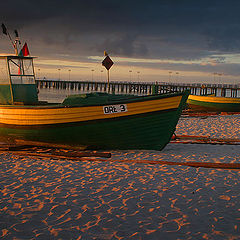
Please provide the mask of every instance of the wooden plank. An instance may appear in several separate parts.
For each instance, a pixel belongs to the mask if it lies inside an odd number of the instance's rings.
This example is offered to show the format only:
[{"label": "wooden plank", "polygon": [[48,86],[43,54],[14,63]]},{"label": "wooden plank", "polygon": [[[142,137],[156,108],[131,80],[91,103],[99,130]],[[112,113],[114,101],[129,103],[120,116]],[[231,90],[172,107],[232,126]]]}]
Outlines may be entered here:
[{"label": "wooden plank", "polygon": [[239,170],[240,168],[240,163],[223,163],[197,162],[178,162],[168,161],[148,160],[139,160],[135,159],[131,160],[131,159],[120,160],[104,159],[88,158],[84,158],[61,156],[49,154],[25,153],[27,152],[10,152],[15,155],[26,156],[37,157],[38,159],[41,158],[46,158],[54,160],[60,160],[81,161],[88,161],[109,162],[130,163],[146,164],[150,164],[155,165],[153,164],[166,165],[175,165],[182,166],[199,167],[208,168],[227,169],[234,169]]},{"label": "wooden plank", "polygon": [[197,142],[202,142],[216,144],[230,144],[239,145],[240,143],[240,139],[226,138],[212,138],[208,136],[204,136],[186,135],[173,135],[171,143],[172,142],[177,142],[182,141],[180,142],[188,141]]},{"label": "wooden plank", "polygon": [[[92,152],[74,153],[56,153],[56,152],[52,154],[50,153],[36,153],[25,151],[15,151],[10,153],[14,154],[12,155],[29,156],[38,157],[51,158],[60,159],[80,161],[84,160],[85,161],[87,159],[81,159],[84,157],[102,157],[109,158],[111,157],[111,153],[103,153],[95,152],[97,153]],[[2,151],[3,152],[1,149],[0,152]],[[5,150],[4,152],[6,152]]]},{"label": "wooden plank", "polygon": [[50,143],[34,141],[30,141],[18,139],[15,139],[14,142],[16,145],[25,145],[41,147],[53,148],[57,148],[73,150],[84,150],[88,147],[86,146],[76,146],[60,144]]}]

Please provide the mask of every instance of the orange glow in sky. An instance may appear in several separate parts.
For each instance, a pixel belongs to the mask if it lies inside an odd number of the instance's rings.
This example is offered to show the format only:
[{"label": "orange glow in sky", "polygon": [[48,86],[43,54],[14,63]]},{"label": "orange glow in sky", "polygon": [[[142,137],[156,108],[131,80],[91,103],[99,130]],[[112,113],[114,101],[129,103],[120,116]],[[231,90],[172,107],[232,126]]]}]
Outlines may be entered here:
[{"label": "orange glow in sky", "polygon": [[[110,70],[110,81],[134,81],[153,82],[157,81],[162,82],[171,82],[192,83],[196,82],[209,83],[213,83],[213,79],[217,83],[237,83],[238,78],[236,77],[221,73],[217,79],[213,72],[192,70],[187,69],[185,70],[180,70],[180,67],[174,69],[174,65],[183,66],[191,66],[212,67],[218,66],[216,65],[220,64],[212,59],[202,59],[198,61],[191,61],[151,59],[124,58],[120,57],[110,56],[114,63],[114,64]],[[105,81],[107,78],[107,73],[105,67],[103,67],[101,63],[105,56],[90,56],[84,61],[72,61],[67,59],[63,60],[53,59],[35,58],[35,72],[37,78],[58,79],[64,80],[101,81]],[[239,59],[231,56],[227,56],[227,60],[233,62]]]}]

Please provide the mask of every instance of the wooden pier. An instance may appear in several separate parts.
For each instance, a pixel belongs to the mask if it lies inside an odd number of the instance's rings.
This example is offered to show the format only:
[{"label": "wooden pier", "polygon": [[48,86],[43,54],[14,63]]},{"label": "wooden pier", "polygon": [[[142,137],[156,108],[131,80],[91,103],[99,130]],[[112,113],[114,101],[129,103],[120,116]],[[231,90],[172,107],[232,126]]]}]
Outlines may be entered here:
[{"label": "wooden pier", "polygon": [[[194,84],[175,83],[157,82],[153,83],[153,82],[148,83],[144,82],[110,82],[109,89],[111,93],[122,94],[127,94],[146,95],[160,93],[166,93],[170,92],[179,91],[190,90],[190,93],[196,95],[202,95],[213,94],[217,96],[227,97],[231,97],[235,98],[240,97],[240,85],[224,84],[200,84],[192,83]],[[74,90],[78,91],[82,93],[93,92],[107,92],[107,88],[108,86],[106,82],[78,81],[46,80],[48,79],[37,79],[36,82],[39,89],[44,88],[64,89],[69,90]]]}]

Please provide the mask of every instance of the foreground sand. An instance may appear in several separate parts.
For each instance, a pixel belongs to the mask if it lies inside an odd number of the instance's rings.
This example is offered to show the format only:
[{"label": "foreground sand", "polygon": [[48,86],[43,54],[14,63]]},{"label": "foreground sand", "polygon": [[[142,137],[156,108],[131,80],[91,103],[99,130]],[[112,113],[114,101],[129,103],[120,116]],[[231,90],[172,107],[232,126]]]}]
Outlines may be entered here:
[{"label": "foreground sand", "polygon": [[[153,165],[136,163],[86,162],[59,161],[15,156],[8,153],[2,153],[0,163],[0,239],[7,239],[157,239],[240,239],[240,211],[239,207],[240,195],[240,177],[239,170],[207,169],[178,166]],[[162,152],[154,151],[112,151],[112,159],[154,160],[219,162],[240,162],[239,154],[240,146],[232,145],[169,144]],[[182,118],[177,127],[176,134],[201,135],[215,137],[240,138],[240,116],[221,116],[206,118]]]}]

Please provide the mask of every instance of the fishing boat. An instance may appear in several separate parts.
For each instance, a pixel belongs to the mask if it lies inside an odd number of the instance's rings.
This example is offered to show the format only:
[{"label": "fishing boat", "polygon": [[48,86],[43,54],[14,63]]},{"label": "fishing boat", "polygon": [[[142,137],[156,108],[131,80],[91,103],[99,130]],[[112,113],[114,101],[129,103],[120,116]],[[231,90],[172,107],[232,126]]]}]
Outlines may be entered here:
[{"label": "fishing boat", "polygon": [[[15,29],[16,37],[15,43],[12,43],[15,51],[15,55],[10,55],[0,56],[0,136],[9,138],[50,143],[61,144],[75,145],[93,149],[149,149],[162,150],[170,140],[175,130],[176,126],[189,94],[189,91],[157,95],[142,96],[126,95],[118,95],[107,93],[96,93],[80,94],[67,97],[62,103],[49,103],[46,101],[39,101],[38,96],[38,90],[36,85],[33,61],[34,57],[30,57],[26,43],[18,54],[20,40]],[[113,63],[109,59],[105,60],[105,67],[109,70]],[[4,24],[2,23],[3,33],[10,36]]]},{"label": "fishing boat", "polygon": [[33,63],[33,57],[28,57],[8,55],[0,57],[1,71],[0,98],[0,135],[25,140],[85,146],[89,148],[104,149],[152,149],[159,150],[163,149],[170,140],[174,132],[182,110],[189,94],[187,91],[158,95],[141,96],[125,95],[118,95],[106,93],[94,93],[74,95],[68,97],[61,103],[49,103],[38,100],[38,90],[35,81],[35,77]]},{"label": "fishing boat", "polygon": [[219,97],[212,95],[201,96],[193,95],[189,95],[187,102],[188,108],[193,111],[212,112],[240,112],[240,98],[220,97]]}]

